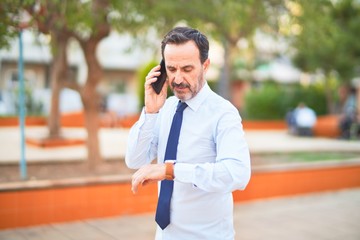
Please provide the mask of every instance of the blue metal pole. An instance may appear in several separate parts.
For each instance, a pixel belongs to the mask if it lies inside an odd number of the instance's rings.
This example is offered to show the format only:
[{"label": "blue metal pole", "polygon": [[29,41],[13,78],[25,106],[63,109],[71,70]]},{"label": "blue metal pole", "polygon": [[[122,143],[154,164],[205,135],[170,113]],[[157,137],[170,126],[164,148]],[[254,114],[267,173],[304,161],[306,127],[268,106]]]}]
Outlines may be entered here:
[{"label": "blue metal pole", "polygon": [[25,117],[26,113],[25,104],[25,93],[24,74],[23,53],[23,48],[22,31],[20,28],[19,35],[19,57],[18,66],[19,88],[19,116],[21,140],[21,148],[20,169],[21,180],[26,180],[27,178],[27,168],[25,156]]}]

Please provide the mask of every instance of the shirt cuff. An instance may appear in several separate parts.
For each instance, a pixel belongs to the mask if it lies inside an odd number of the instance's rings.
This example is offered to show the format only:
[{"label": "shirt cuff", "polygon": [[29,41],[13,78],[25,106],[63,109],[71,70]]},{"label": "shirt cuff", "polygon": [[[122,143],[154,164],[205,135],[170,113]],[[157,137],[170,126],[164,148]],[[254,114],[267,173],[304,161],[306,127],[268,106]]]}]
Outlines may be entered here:
[{"label": "shirt cuff", "polygon": [[177,162],[174,166],[174,176],[175,176],[174,180],[177,181],[185,183],[193,183],[194,181],[195,169],[197,165],[196,164],[192,164],[182,163]]},{"label": "shirt cuff", "polygon": [[146,114],[144,107],[143,109],[140,116],[139,121],[139,125],[141,129],[147,131],[147,130],[151,130],[152,131],[155,125],[157,119],[158,113],[153,114],[147,113]]}]

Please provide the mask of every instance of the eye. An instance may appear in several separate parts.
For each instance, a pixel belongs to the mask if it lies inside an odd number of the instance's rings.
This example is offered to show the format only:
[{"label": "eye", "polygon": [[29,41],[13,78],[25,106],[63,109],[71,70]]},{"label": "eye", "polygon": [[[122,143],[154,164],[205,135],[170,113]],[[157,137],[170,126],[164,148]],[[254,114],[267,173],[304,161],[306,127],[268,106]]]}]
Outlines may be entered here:
[{"label": "eye", "polygon": [[185,73],[186,72],[191,72],[193,68],[191,67],[187,67],[183,69]]},{"label": "eye", "polygon": [[175,72],[176,70],[176,68],[169,67],[167,70],[170,72]]}]

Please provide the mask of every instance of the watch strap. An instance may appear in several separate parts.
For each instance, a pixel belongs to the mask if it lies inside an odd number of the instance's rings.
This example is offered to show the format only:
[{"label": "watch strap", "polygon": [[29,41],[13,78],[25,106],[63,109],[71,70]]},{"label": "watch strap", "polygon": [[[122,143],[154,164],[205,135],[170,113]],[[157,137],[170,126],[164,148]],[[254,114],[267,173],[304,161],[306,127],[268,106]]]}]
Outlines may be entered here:
[{"label": "watch strap", "polygon": [[174,164],[176,163],[172,162],[165,162],[166,169],[165,172],[165,179],[168,180],[174,180]]}]

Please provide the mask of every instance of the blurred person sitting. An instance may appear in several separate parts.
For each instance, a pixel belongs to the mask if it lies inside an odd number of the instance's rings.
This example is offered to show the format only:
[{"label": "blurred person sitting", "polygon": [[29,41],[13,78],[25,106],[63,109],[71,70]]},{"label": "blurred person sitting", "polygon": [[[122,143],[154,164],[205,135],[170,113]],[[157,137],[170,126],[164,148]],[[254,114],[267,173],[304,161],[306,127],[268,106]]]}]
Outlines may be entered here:
[{"label": "blurred person sitting", "polygon": [[296,127],[296,134],[300,136],[313,136],[313,127],[315,126],[317,119],[315,112],[310,108],[307,106],[302,102],[300,102],[297,107],[294,111],[294,116]]}]

